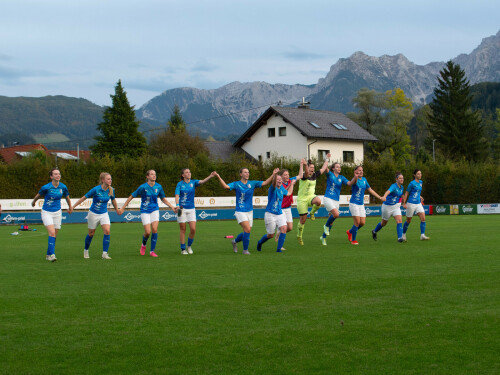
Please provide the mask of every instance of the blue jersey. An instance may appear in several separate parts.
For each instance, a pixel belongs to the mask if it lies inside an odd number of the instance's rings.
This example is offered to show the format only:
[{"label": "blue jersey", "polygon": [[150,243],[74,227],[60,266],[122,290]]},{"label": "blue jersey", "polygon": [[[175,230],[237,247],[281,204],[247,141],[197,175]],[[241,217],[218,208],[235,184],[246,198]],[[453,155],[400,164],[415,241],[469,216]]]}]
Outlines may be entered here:
[{"label": "blue jersey", "polygon": [[387,195],[386,200],[383,204],[392,206],[393,205],[397,204],[400,200],[401,196],[402,196],[404,191],[404,187],[402,186],[398,186],[398,184],[397,183],[393,183],[388,190],[390,193]]},{"label": "blue jersey", "polygon": [[165,198],[165,194],[163,189],[161,185],[155,182],[153,186],[150,186],[147,182],[138,187],[131,195],[135,197],[141,196],[141,200],[140,213],[151,213],[155,211],[159,210],[158,202],[158,198]]},{"label": "blue jersey", "polygon": [[49,212],[58,212],[61,208],[61,198],[69,196],[69,192],[67,188],[63,183],[59,182],[58,187],[55,187],[52,182],[51,182],[41,187],[38,193],[39,195],[44,197],[44,203],[42,209]]},{"label": "blue jersey", "polygon": [[281,208],[283,197],[287,195],[288,191],[282,186],[276,188],[271,185],[268,191],[268,202],[266,208],[266,212],[268,212],[277,215],[282,215],[282,206]]},{"label": "blue jersey", "polygon": [[228,185],[230,189],[236,191],[236,204],[235,211],[242,212],[248,212],[253,210],[253,199],[254,189],[262,186],[263,181],[247,181],[246,185],[240,181],[236,181],[229,184]]},{"label": "blue jersey", "polygon": [[109,189],[104,191],[100,185],[93,187],[89,192],[88,191],[85,195],[86,198],[91,198],[93,199],[91,207],[90,206],[90,211],[96,214],[103,214],[107,212],[107,205],[109,201],[115,199],[115,193],[113,188],[113,194],[109,196]]},{"label": "blue jersey", "polygon": [[359,205],[363,205],[364,203],[364,193],[366,189],[370,188],[370,186],[367,181],[365,177],[360,177],[362,178],[358,178],[356,183],[352,185],[351,190],[352,194],[350,199],[350,203],[356,204]]},{"label": "blue jersey", "polygon": [[414,180],[412,181],[411,181],[407,188],[407,192],[409,193],[409,197],[408,198],[407,203],[418,204],[422,203],[421,202],[421,194],[423,181],[421,180],[418,182]]},{"label": "blue jersey", "polygon": [[186,209],[191,209],[195,208],[194,200],[195,192],[196,187],[200,186],[199,180],[191,180],[188,184],[182,179],[177,185],[175,191],[175,195],[179,195],[179,205]]},{"label": "blue jersey", "polygon": [[337,178],[333,172],[329,171],[327,174],[327,184],[326,191],[324,196],[333,200],[339,201],[340,197],[341,188],[343,184],[347,185],[349,181],[347,178],[340,174]]}]

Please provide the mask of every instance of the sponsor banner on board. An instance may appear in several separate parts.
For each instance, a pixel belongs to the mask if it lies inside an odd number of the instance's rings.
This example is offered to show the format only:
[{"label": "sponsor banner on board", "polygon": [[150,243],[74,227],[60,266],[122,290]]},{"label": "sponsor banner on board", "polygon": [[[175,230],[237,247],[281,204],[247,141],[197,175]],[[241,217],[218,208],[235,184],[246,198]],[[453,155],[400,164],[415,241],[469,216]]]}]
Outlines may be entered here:
[{"label": "sponsor banner on board", "polygon": [[477,207],[477,213],[480,214],[500,214],[500,203],[495,203],[497,204],[478,204]]}]

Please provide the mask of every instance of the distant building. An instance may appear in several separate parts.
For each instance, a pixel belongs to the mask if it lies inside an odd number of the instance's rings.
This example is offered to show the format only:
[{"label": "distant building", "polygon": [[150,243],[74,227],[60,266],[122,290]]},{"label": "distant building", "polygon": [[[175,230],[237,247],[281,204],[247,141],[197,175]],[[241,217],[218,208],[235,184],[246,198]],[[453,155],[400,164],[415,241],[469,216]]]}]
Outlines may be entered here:
[{"label": "distant building", "polygon": [[231,155],[235,153],[239,153],[244,155],[248,159],[254,161],[254,158],[240,148],[234,146],[230,142],[226,141],[205,141],[204,144],[207,149],[208,149],[210,158],[222,161],[223,162],[229,162],[231,159]]},{"label": "distant building", "polygon": [[328,152],[332,154],[331,160],[343,163],[361,163],[364,158],[363,144],[367,141],[378,141],[378,139],[362,128],[343,114],[335,112],[310,109],[306,103],[302,103],[298,108],[292,108],[273,106],[266,110],[233,145],[242,149],[259,161],[264,161],[271,159],[273,155],[298,159],[304,158],[308,159],[315,158],[323,160]]},{"label": "distant building", "polygon": [[0,148],[0,160],[3,160],[7,164],[11,164],[22,159],[24,157],[28,157],[34,152],[41,151],[47,155],[56,159],[73,160],[78,160],[79,155],[80,160],[87,161],[91,158],[90,151],[86,150],[80,150],[78,156],[76,150],[50,150],[42,144],[30,144],[28,145],[21,145],[9,147],[4,147]]}]

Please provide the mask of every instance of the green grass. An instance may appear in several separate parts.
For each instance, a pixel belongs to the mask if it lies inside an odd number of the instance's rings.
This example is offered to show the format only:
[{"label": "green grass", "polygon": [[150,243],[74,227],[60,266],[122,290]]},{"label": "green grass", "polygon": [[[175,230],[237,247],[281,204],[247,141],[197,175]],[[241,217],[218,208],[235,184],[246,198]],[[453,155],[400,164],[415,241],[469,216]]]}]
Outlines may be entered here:
[{"label": "green grass", "polygon": [[367,226],[358,233],[359,247],[348,245],[344,231],[352,226],[352,219],[343,218],[336,221],[326,247],[320,245],[319,238],[325,220],[307,221],[304,233],[305,246],[301,247],[295,241],[295,230],[288,235],[285,254],[276,254],[274,240],[264,244],[262,253],[252,250],[264,232],[263,220],[255,221],[251,241],[251,255],[234,254],[225,234],[237,234],[240,227],[234,222],[199,222],[192,256],[181,256],[178,247],[178,227],[176,223],[161,223],[159,228],[158,259],[138,256],[142,227],[138,224],[112,224],[110,261],[100,260],[102,232],[98,231],[90,249],[91,259],[83,260],[83,242],[87,225],[64,225],[57,240],[55,264],[45,261],[47,236],[44,228],[11,236],[16,227],[0,227],[1,248],[0,279],[0,372],[6,374],[332,374],[498,374],[500,345],[500,216],[491,216],[435,216],[427,218],[427,232],[431,241],[419,241],[418,217],[410,226],[407,243],[397,243],[393,220],[379,234],[379,241],[373,242],[370,232],[379,219],[368,217]]}]

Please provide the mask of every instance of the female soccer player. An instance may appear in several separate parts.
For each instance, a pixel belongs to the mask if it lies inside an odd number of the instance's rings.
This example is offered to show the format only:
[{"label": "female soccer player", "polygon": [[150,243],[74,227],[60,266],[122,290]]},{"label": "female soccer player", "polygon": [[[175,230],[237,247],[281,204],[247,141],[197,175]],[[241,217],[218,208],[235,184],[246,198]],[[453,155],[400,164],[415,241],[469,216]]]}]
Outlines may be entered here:
[{"label": "female soccer player", "polygon": [[[179,223],[180,231],[180,241],[181,253],[182,255],[193,254],[192,245],[196,230],[196,214],[194,200],[196,187],[202,185],[216,175],[216,172],[213,172],[203,180],[191,180],[191,173],[188,167],[181,170],[181,180],[177,185],[175,191],[175,196],[176,204],[180,210],[178,213],[177,222]],[[190,233],[189,231],[187,251],[186,248],[185,238],[186,230],[186,223],[189,223]]]},{"label": "female soccer player", "polygon": [[157,232],[159,223],[159,211],[158,198],[175,212],[177,213],[177,208],[168,202],[162,186],[156,182],[156,174],[155,170],[148,170],[146,174],[146,182],[138,187],[127,199],[118,212],[119,215],[123,214],[124,210],[133,198],[140,196],[141,200],[140,213],[141,211],[141,220],[144,227],[144,232],[140,249],[140,254],[145,256],[147,241],[151,235],[151,241],[150,256],[154,257],[158,257],[155,251],[157,243],[158,236]]},{"label": "female soccer player", "polygon": [[339,217],[339,202],[341,189],[342,185],[352,186],[357,180],[356,174],[350,182],[347,178],[340,174],[341,170],[341,166],[340,163],[336,162],[327,173],[327,185],[324,197],[323,203],[326,209],[330,214],[323,228],[323,233],[320,239],[322,245],[326,246],[326,236],[329,236],[334,220]]},{"label": "female soccer player", "polygon": [[44,197],[44,203],[41,212],[42,221],[48,232],[48,247],[46,256],[46,260],[53,262],[57,260],[55,253],[55,249],[56,237],[61,227],[62,214],[61,205],[61,198],[65,196],[68,206],[68,214],[71,214],[73,210],[67,187],[61,181],[61,174],[58,168],[54,168],[50,170],[49,175],[51,182],[41,187],[41,188],[32,201],[32,205],[34,208],[36,202],[40,197]]},{"label": "female soccer player", "polygon": [[363,166],[357,166],[354,171],[354,173],[357,178],[356,183],[351,186],[351,190],[352,194],[350,199],[349,206],[350,212],[353,218],[354,223],[351,229],[346,231],[349,242],[354,245],[360,244],[356,240],[357,233],[360,228],[365,225],[366,219],[366,213],[364,205],[364,194],[365,190],[372,195],[384,202],[385,198],[380,197],[370,186],[365,177],[363,177]]},{"label": "female soccer player", "polygon": [[316,181],[319,176],[325,172],[328,168],[329,159],[331,155],[328,153],[323,165],[320,170],[315,172],[315,165],[310,160],[307,164],[303,158],[300,165],[304,167],[303,175],[299,174],[299,187],[297,199],[297,207],[300,218],[298,228],[297,239],[300,245],[304,245],[303,238],[302,239],[304,227],[307,219],[308,208],[311,204],[312,208],[310,214],[311,220],[315,220],[315,212],[321,207],[321,200],[315,193]]},{"label": "female soccer player", "polygon": [[391,216],[393,216],[397,224],[397,238],[399,243],[404,241],[403,237],[402,216],[400,208],[401,204],[400,203],[404,189],[403,185],[404,179],[401,172],[396,172],[396,177],[395,175],[396,182],[391,185],[382,198],[386,200],[382,203],[382,210],[381,215],[382,219],[372,231],[372,236],[375,241],[377,240],[377,232],[386,225]]},{"label": "female soccer player", "polygon": [[115,192],[111,185],[112,181],[112,178],[110,174],[106,172],[102,172],[99,179],[100,185],[95,186],[76,202],[72,209],[74,209],[88,198],[92,198],[92,204],[89,210],[87,218],[88,222],[88,234],[85,239],[84,252],[84,258],[89,259],[89,248],[97,227],[100,224],[103,231],[103,249],[102,258],[107,260],[111,259],[108,254],[110,243],[110,220],[108,212],[107,205],[110,200],[117,213],[119,212],[115,197]]},{"label": "female soccer player", "polygon": [[261,251],[262,245],[268,240],[274,236],[276,227],[279,227],[280,233],[279,239],[277,245],[277,252],[282,252],[282,249],[286,236],[287,225],[285,216],[282,211],[282,201],[284,196],[288,196],[293,194],[293,187],[296,181],[297,180],[292,181],[286,190],[282,185],[282,177],[276,173],[273,173],[272,183],[268,191],[268,201],[264,218],[267,234],[262,237],[258,242],[256,250]]},{"label": "female soccer player", "polygon": [[243,254],[247,255],[250,254],[249,249],[250,234],[253,223],[253,196],[255,188],[261,187],[269,184],[275,174],[279,172],[279,168],[275,169],[270,177],[264,181],[249,180],[250,174],[248,168],[240,168],[240,181],[231,182],[230,184],[226,184],[217,172],[215,174],[223,188],[236,191],[236,199],[235,216],[238,222],[241,226],[243,230],[236,238],[232,240],[233,250],[236,254],[238,250],[237,243],[241,241],[243,242]]},{"label": "female soccer player", "polygon": [[416,214],[419,216],[421,222],[420,225],[421,236],[420,237],[421,240],[429,240],[430,238],[425,235],[426,224],[425,217],[425,211],[422,204],[424,199],[421,195],[423,181],[421,180],[422,174],[421,170],[417,169],[413,173],[414,179],[408,186],[406,191],[403,197],[403,206],[406,210],[406,221],[403,227],[403,238],[406,242],[406,233],[409,225],[410,225],[413,215]]}]

